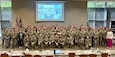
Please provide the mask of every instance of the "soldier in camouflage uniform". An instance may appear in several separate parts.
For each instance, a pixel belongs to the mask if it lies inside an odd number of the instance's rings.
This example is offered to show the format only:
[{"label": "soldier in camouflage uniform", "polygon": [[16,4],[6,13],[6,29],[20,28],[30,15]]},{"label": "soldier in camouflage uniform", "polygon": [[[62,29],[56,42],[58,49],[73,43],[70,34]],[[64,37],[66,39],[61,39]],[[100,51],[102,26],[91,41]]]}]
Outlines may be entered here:
[{"label": "soldier in camouflage uniform", "polygon": [[94,43],[94,48],[97,48],[99,45],[99,33],[98,29],[96,29],[94,35],[93,43],[94,41],[93,45]]},{"label": "soldier in camouflage uniform", "polygon": [[103,32],[102,28],[98,28],[99,32],[98,30],[99,34],[99,45],[101,48],[102,44]]},{"label": "soldier in camouflage uniform", "polygon": [[38,40],[40,37],[40,32],[38,28],[36,28],[36,30],[35,35],[37,39],[36,46],[38,46]]},{"label": "soldier in camouflage uniform", "polygon": [[2,47],[6,46],[5,45],[6,33],[6,29],[5,29],[3,30],[2,31]]},{"label": "soldier in camouflage uniform", "polygon": [[65,42],[65,38],[61,36],[59,39],[59,44],[61,48],[64,48]]},{"label": "soldier in camouflage uniform", "polygon": [[53,35],[50,35],[48,43],[49,43],[49,47],[52,48],[53,47],[54,37]]},{"label": "soldier in camouflage uniform", "polygon": [[94,35],[94,30],[92,29],[90,29],[88,33],[88,36],[91,40],[91,47],[93,47],[93,43]]},{"label": "soldier in camouflage uniform", "polygon": [[82,28],[79,34],[80,38],[79,36],[79,47],[82,49],[84,49],[85,44],[84,40],[85,42],[85,30]]},{"label": "soldier in camouflage uniform", "polygon": [[5,46],[7,49],[10,45],[10,39],[11,35],[10,34],[10,30],[8,29],[6,29],[5,36],[6,37],[5,42]]},{"label": "soldier in camouflage uniform", "polygon": [[11,34],[11,39],[12,45],[10,46],[15,47],[16,47],[17,43],[17,35],[18,33],[14,28]]},{"label": "soldier in camouflage uniform", "polygon": [[53,35],[50,36],[50,40],[49,44],[51,48],[54,48],[55,46],[55,36]]},{"label": "soldier in camouflage uniform", "polygon": [[102,46],[106,46],[106,41],[107,29],[105,28],[103,28],[103,33],[102,42]]},{"label": "soldier in camouflage uniform", "polygon": [[38,47],[41,48],[43,47],[43,40],[44,38],[41,33],[38,37],[39,37],[38,40]]},{"label": "soldier in camouflage uniform", "polygon": [[43,40],[45,49],[46,48],[49,48],[49,37],[48,38],[47,34]]},{"label": "soldier in camouflage uniform", "polygon": [[30,39],[28,35],[26,35],[24,39],[24,47],[26,48],[30,48]]},{"label": "soldier in camouflage uniform", "polygon": [[73,41],[73,37],[72,36],[68,36],[67,38],[67,42],[69,46],[69,48],[72,48],[74,44]]},{"label": "soldier in camouflage uniform", "polygon": [[55,47],[58,48],[59,48],[59,36],[57,35],[56,34],[54,39]]},{"label": "soldier in camouflage uniform", "polygon": [[31,46],[32,48],[36,48],[36,43],[37,39],[35,35],[34,34],[31,38]]},{"label": "soldier in camouflage uniform", "polygon": [[91,46],[91,39],[89,37],[88,35],[85,41],[85,46],[86,44],[85,48],[90,48]]},{"label": "soldier in camouflage uniform", "polygon": [[75,35],[75,44],[77,44],[78,46],[79,42],[80,41],[78,41],[80,36],[79,35],[80,30],[78,29],[77,28]]}]

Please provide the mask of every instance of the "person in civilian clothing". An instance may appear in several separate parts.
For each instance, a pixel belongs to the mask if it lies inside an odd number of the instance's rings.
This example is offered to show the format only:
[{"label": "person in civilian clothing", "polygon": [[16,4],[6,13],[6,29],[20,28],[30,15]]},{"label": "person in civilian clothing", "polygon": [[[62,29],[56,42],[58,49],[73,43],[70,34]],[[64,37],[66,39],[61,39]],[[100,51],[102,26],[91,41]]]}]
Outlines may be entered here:
[{"label": "person in civilian clothing", "polygon": [[18,47],[19,46],[23,46],[24,44],[24,33],[23,35],[22,31],[20,31],[17,36]]},{"label": "person in civilian clothing", "polygon": [[111,49],[112,48],[112,44],[113,32],[110,30],[108,30],[106,38],[107,42],[107,48]]}]

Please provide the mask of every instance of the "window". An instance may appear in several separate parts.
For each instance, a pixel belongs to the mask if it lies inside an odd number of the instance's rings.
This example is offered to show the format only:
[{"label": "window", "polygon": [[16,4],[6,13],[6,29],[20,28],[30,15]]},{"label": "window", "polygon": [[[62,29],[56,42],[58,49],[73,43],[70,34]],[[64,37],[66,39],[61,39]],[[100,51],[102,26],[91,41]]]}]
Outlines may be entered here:
[{"label": "window", "polygon": [[11,20],[12,18],[12,14],[11,5],[11,1],[2,1],[1,4],[1,8],[2,20]]},{"label": "window", "polygon": [[95,24],[96,22],[95,27],[99,27],[104,26],[104,21],[96,21]]},{"label": "window", "polygon": [[104,20],[105,18],[104,19],[105,13],[104,9],[100,8],[97,8],[95,11],[95,19],[98,20]]},{"label": "window", "polygon": [[104,8],[105,6],[105,2],[95,2],[95,7],[98,8]]},{"label": "window", "polygon": [[114,8],[115,6],[115,2],[107,2],[107,7],[110,8]]},{"label": "window", "polygon": [[111,28],[114,28],[115,30],[115,21],[112,21],[111,23],[111,25],[112,23]]},{"label": "window", "polygon": [[90,1],[90,3],[89,1],[87,7],[90,8],[95,8],[95,2]]},{"label": "window", "polygon": [[[112,2],[102,2],[102,1],[101,2],[97,2],[97,1],[89,1],[87,7],[88,8],[88,24],[89,24],[89,26],[92,26],[92,27],[100,27],[100,26],[104,26],[105,27],[105,26],[110,28],[113,28],[113,26],[115,26],[115,25],[112,25],[112,22],[114,22],[115,21],[115,1],[112,1]],[[112,27],[111,27],[112,26]]]},{"label": "window", "polygon": [[110,9],[110,19],[114,19],[115,21],[115,9]]},{"label": "window", "polygon": [[89,21],[88,24],[90,27],[94,27],[95,23],[94,21]]},{"label": "window", "polygon": [[1,25],[2,29],[9,28],[11,28],[11,22],[9,21],[4,21],[0,22],[3,23]]},{"label": "window", "polygon": [[88,20],[95,20],[95,16],[94,13],[95,15],[95,10],[93,9],[88,9]]},{"label": "window", "polygon": [[2,29],[7,28],[11,28],[11,24],[12,16],[12,5],[11,0],[1,0],[0,3],[0,38],[2,36],[1,31]]}]

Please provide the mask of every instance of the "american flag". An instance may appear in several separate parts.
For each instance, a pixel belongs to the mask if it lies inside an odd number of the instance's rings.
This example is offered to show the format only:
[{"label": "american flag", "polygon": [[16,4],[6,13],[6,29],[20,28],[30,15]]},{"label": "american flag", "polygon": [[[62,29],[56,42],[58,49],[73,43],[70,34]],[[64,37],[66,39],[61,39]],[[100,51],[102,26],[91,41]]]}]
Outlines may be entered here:
[{"label": "american flag", "polygon": [[16,27],[20,26],[19,25],[18,18],[16,16]]},{"label": "american flag", "polygon": [[20,17],[19,26],[21,29],[22,27],[22,22]]}]

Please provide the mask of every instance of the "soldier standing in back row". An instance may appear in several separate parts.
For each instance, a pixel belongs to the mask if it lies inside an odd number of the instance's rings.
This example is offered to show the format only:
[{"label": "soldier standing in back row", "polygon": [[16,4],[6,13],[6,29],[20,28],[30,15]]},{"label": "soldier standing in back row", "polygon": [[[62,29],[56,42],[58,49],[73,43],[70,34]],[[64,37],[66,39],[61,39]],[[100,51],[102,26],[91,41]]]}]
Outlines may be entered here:
[{"label": "soldier standing in back row", "polygon": [[75,44],[77,44],[78,46],[79,42],[80,41],[78,41],[80,36],[79,35],[80,30],[78,29],[77,28],[75,35]]},{"label": "soldier standing in back row", "polygon": [[80,45],[79,43],[80,48],[84,49],[85,43],[85,31],[82,27],[81,30],[79,34],[80,38],[79,37],[79,41]]},{"label": "soldier standing in back row", "polygon": [[8,29],[6,29],[5,36],[6,40],[5,38],[5,46],[7,49],[10,45],[9,46],[10,42],[10,39],[11,35],[10,34],[10,30]]},{"label": "soldier standing in back row", "polygon": [[16,30],[14,28],[11,34],[11,37],[12,47],[16,47],[17,43],[17,34],[18,34]]},{"label": "soldier standing in back row", "polygon": [[94,38],[93,40],[94,44],[94,48],[97,48],[99,45],[99,33],[98,29],[95,29]]},{"label": "soldier standing in back row", "polygon": [[6,46],[5,45],[6,33],[6,29],[3,29],[2,32],[2,47]]},{"label": "soldier standing in back row", "polygon": [[102,43],[103,41],[102,46],[106,46],[106,41],[107,29],[105,27],[103,30],[103,38]]}]

